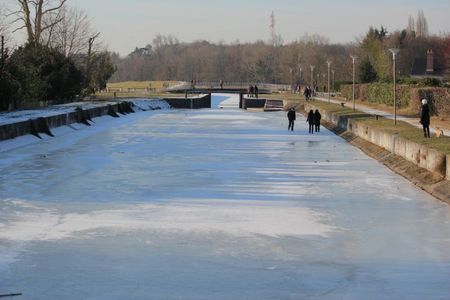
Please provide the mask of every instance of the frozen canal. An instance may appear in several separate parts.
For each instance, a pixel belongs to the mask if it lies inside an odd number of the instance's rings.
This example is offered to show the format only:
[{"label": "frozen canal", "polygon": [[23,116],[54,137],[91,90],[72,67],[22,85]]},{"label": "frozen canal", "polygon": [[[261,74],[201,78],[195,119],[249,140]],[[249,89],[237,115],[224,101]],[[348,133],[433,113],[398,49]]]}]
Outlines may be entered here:
[{"label": "frozen canal", "polygon": [[[5,151],[5,143],[0,143],[0,250],[0,294],[23,293],[20,299],[273,299],[450,299],[450,207],[436,200],[326,130],[318,135],[308,136],[304,118],[299,117],[294,133],[288,132],[285,112],[253,113],[230,109],[143,112],[116,119],[106,117],[97,119],[94,126],[75,131],[62,129],[56,131],[57,137]],[[214,102],[227,99],[223,96]]]}]

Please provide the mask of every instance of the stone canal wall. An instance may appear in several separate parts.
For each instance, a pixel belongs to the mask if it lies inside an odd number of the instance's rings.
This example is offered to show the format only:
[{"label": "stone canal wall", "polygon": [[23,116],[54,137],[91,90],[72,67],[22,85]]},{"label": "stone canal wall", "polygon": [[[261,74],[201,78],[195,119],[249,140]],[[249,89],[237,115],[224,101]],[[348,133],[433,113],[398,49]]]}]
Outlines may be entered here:
[{"label": "stone canal wall", "polygon": [[[35,135],[40,138],[40,134],[46,134],[52,136],[51,129],[76,123],[81,123],[90,126],[89,121],[93,118],[108,115],[115,117],[133,112],[133,103],[128,101],[106,104],[91,108],[83,109],[80,107],[74,107],[73,111],[60,113],[49,116],[36,117],[7,124],[0,125],[0,141],[10,139],[29,134]],[[207,94],[188,98],[172,98],[164,99],[172,108],[181,109],[190,109],[211,108],[211,94]]]},{"label": "stone canal wall", "polygon": [[122,102],[114,104],[109,104],[102,106],[87,109],[75,108],[73,112],[67,112],[55,115],[33,118],[26,120],[8,124],[0,125],[0,140],[12,139],[23,135],[32,134],[37,136],[41,133],[51,135],[51,129],[62,126],[69,125],[75,123],[82,123],[89,125],[88,121],[92,118],[107,115],[118,116],[117,113],[124,113],[132,112],[131,106],[129,102]]},{"label": "stone canal wall", "polygon": [[449,161],[448,160],[449,156],[444,153],[406,139],[398,136],[397,134],[392,134],[384,131],[376,127],[366,125],[366,124],[324,110],[307,103],[305,106],[305,111],[314,110],[319,109],[322,115],[323,120],[332,123],[341,129],[349,132],[387,150],[392,153],[401,157],[415,164],[420,167],[437,174],[450,181]]},{"label": "stone canal wall", "polygon": [[207,95],[203,95],[192,97],[183,97],[175,98],[171,97],[162,99],[165,100],[172,108],[179,109],[194,109],[211,108],[211,94],[205,94]]}]

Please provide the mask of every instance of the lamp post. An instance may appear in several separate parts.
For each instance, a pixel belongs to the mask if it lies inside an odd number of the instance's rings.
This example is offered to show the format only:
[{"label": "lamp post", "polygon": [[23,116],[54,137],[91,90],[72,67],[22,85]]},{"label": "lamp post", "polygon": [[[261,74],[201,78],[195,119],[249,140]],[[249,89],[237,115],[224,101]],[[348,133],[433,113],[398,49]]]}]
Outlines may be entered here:
[{"label": "lamp post", "polygon": [[300,85],[304,84],[302,82],[302,68],[303,67],[299,66],[300,84]]},{"label": "lamp post", "polygon": [[332,74],[332,90],[334,94],[335,91],[335,70],[331,70]]},{"label": "lamp post", "polygon": [[352,96],[353,103],[353,111],[355,111],[355,65],[357,57],[352,55],[350,56],[352,60],[353,70],[353,95],[352,93],[353,97]]},{"label": "lamp post", "polygon": [[290,84],[290,89],[292,93],[293,80],[293,78],[292,74],[293,76],[293,71],[292,67],[289,67],[288,69],[290,76],[290,80],[289,78]]},{"label": "lamp post", "polygon": [[329,60],[327,60],[328,72],[328,80],[327,84],[328,98],[328,100],[329,104],[331,100],[330,101],[331,96],[330,89],[330,71],[331,63],[333,63]]},{"label": "lamp post", "polygon": [[316,68],[312,65],[310,65],[311,75],[311,86],[312,90],[314,86],[314,68]]},{"label": "lamp post", "polygon": [[316,86],[317,91],[319,92],[320,90],[320,75],[321,74],[317,73]]},{"label": "lamp post", "polygon": [[394,106],[394,125],[397,125],[397,109],[396,90],[396,57],[400,50],[397,48],[392,48],[388,50],[392,53],[393,61],[393,82]]}]

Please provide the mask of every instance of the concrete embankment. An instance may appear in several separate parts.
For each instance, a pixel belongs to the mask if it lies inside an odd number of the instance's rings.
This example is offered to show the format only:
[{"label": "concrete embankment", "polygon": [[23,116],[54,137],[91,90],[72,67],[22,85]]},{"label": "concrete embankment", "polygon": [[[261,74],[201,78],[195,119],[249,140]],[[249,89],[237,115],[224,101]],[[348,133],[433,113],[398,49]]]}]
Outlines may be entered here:
[{"label": "concrete embankment", "polygon": [[181,109],[194,109],[211,108],[211,94],[207,94],[205,95],[201,95],[193,97],[171,97],[165,98],[162,100],[165,100],[172,108]]},{"label": "concrete embankment", "polygon": [[283,100],[270,99],[266,99],[250,97],[246,97],[241,94],[240,97],[240,102],[239,107],[246,110],[253,109],[258,109],[267,111],[282,110],[284,106],[283,101]]},{"label": "concrete embankment", "polygon": [[[6,140],[29,134],[31,134],[41,139],[41,134],[53,136],[51,129],[76,123],[80,123],[90,127],[92,118],[108,115],[112,117],[118,117],[130,113],[134,113],[134,103],[130,101],[121,101],[123,102],[101,104],[95,107],[83,109],[82,105],[73,107],[71,111],[66,110],[63,112],[55,112],[49,116],[39,116],[39,114],[26,120],[15,121],[0,125],[0,140]],[[171,108],[182,109],[190,109],[211,108],[211,94],[206,94],[188,98],[172,98],[164,99],[165,102],[169,104]],[[43,111],[46,113],[51,112],[51,108],[49,111]]]},{"label": "concrete embankment", "polygon": [[49,116],[41,116],[27,120],[0,125],[0,140],[6,140],[29,134],[39,137],[43,133],[52,136],[51,129],[58,127],[77,123],[81,123],[86,125],[90,125],[89,121],[93,118],[108,115],[115,117],[120,116],[117,114],[126,114],[134,112],[132,106],[131,102],[120,102],[118,103],[110,104],[84,109],[80,107],[73,108],[75,111],[59,113]]},{"label": "concrete embankment", "polygon": [[323,125],[362,150],[370,156],[378,160],[399,174],[403,176],[421,188],[437,198],[450,204],[450,156],[444,153],[427,147],[401,137],[395,134],[391,134],[373,126],[369,126],[361,122],[326,111],[311,104],[307,103],[304,108],[305,112],[311,110],[319,109],[322,115]]}]

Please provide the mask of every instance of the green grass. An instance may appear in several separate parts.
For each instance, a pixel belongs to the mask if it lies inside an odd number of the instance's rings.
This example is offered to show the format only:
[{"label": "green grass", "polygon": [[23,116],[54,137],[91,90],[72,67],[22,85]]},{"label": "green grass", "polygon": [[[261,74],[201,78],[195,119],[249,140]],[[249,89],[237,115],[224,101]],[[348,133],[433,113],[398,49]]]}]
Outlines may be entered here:
[{"label": "green grass", "polygon": [[380,129],[393,134],[396,133],[401,137],[447,154],[450,154],[450,137],[444,136],[446,137],[436,138],[432,132],[432,139],[424,139],[422,129],[411,125],[408,123],[401,121],[397,121],[397,125],[395,125],[393,120],[381,117],[377,121],[373,115],[372,115],[359,111],[354,112],[351,108],[342,106],[335,104],[331,104],[319,101],[312,101],[311,104],[334,114],[353,119],[373,127],[376,127]]},{"label": "green grass", "polygon": [[[161,98],[174,98],[183,97],[186,95],[182,94],[162,93],[142,92],[116,92],[116,98],[114,98],[114,92],[105,92],[103,93],[98,93],[95,95],[97,99],[106,101],[109,100],[117,100],[123,98],[151,98],[149,99],[156,98],[154,99]],[[193,94],[189,94],[186,96],[190,97],[191,96],[196,96]]]}]

